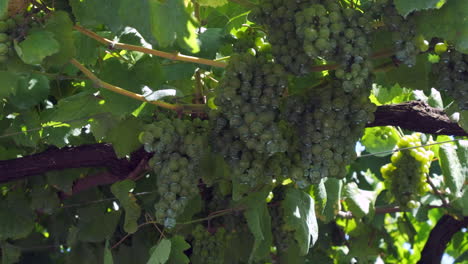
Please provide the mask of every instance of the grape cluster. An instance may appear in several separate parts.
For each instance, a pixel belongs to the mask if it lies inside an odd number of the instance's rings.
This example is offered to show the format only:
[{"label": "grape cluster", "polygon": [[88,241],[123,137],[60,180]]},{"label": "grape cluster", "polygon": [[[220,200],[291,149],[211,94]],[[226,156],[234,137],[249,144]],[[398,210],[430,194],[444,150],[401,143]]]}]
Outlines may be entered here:
[{"label": "grape cluster", "polygon": [[201,225],[197,225],[192,232],[193,239],[192,246],[193,250],[190,259],[192,264],[216,264],[224,262],[224,256],[226,247],[226,243],[230,238],[228,232],[223,228],[217,228],[216,232],[212,234]]},{"label": "grape cluster", "polygon": [[392,38],[394,45],[396,51],[395,56],[398,60],[410,67],[414,66],[416,63],[416,56],[419,54],[420,50],[418,46],[418,42],[416,28],[415,16],[410,14],[405,18],[399,14],[396,8],[392,2],[387,4],[382,4],[381,6],[383,14],[383,21],[386,27],[392,34]]},{"label": "grape cluster", "polygon": [[164,118],[156,122],[148,125],[138,138],[144,145],[146,151],[156,153],[149,162],[153,169],[158,183],[158,193],[161,198],[155,205],[157,220],[164,224],[168,228],[174,227],[176,223],[176,218],[184,209],[189,199],[198,194],[198,172],[201,155],[202,156],[204,147],[207,143],[207,133],[209,126],[209,122],[198,119],[191,120],[171,119]]},{"label": "grape cluster", "polygon": [[468,110],[468,54],[463,54],[452,49],[440,55],[439,63],[433,64],[432,69],[433,73],[436,77],[437,81],[436,87],[442,91],[444,91],[454,99],[462,110]]},{"label": "grape cluster", "polygon": [[299,143],[299,151],[304,170],[303,176],[294,179],[305,186],[319,182],[322,177],[344,177],[346,173],[345,166],[355,158],[354,144],[362,135],[365,124],[373,120],[373,111],[375,111],[375,105],[369,102],[365,92],[360,89],[347,94],[342,88],[343,83],[339,81],[334,81],[322,87],[311,91],[304,95],[292,96],[286,98],[283,114],[285,119],[294,126]]},{"label": "grape cluster", "polygon": [[305,0],[261,0],[257,8],[252,11],[250,17],[253,21],[261,25],[264,25],[266,30],[268,33],[268,40],[272,46],[272,52],[278,63],[282,64],[287,70],[289,72],[296,74],[305,74],[309,72],[308,68],[311,64],[309,59],[304,52],[302,48],[302,41],[296,36],[295,14],[299,11],[304,9],[308,2]]},{"label": "grape cluster", "polygon": [[370,77],[370,64],[368,60],[370,49],[370,45],[367,36],[372,30],[372,17],[350,8],[344,8],[334,1],[326,1],[325,4],[313,4],[296,14],[296,20],[297,34],[302,41],[304,50],[307,55],[313,59],[318,58],[337,62],[340,66],[333,73],[336,78],[343,81],[342,86],[346,92],[350,92],[354,89],[361,89]]},{"label": "grape cluster", "polygon": [[281,130],[277,123],[279,112],[280,99],[287,85],[287,79],[283,67],[268,60],[266,56],[254,56],[247,53],[232,56],[224,77],[221,81],[218,89],[218,93],[215,99],[215,103],[223,114],[225,119],[217,122],[228,124],[229,128],[235,130],[235,136],[239,137],[248,149],[255,151],[262,154],[272,155],[276,153],[285,151],[288,144],[282,135]]},{"label": "grape cluster", "polygon": [[[405,208],[415,208],[419,206],[418,197],[426,193],[429,189],[426,179],[434,154],[433,152],[423,147],[415,148],[397,151],[391,157],[391,163],[384,165],[381,169],[381,173],[385,180],[385,184],[390,193],[399,205]],[[398,148],[404,148],[421,146],[421,141],[419,132],[414,134],[405,136],[400,139],[397,144]]]},{"label": "grape cluster", "polygon": [[14,54],[13,41],[14,38],[17,37],[18,31],[18,25],[24,23],[24,16],[19,14],[11,18],[0,19],[0,63],[5,63],[9,60],[7,59]]}]

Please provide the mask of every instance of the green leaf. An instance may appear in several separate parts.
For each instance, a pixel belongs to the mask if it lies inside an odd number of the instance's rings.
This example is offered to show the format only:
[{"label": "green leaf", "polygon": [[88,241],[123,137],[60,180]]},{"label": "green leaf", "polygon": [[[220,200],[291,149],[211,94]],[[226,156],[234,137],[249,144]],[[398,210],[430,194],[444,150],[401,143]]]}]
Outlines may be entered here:
[{"label": "green leaf", "polygon": [[1,263],[4,264],[12,264],[17,263],[20,259],[21,253],[21,249],[7,242],[1,242],[0,245],[1,245],[2,255],[2,259]]},{"label": "green leaf", "polygon": [[[443,38],[446,42],[454,43],[456,49],[461,52],[468,54],[468,19],[464,19],[468,16],[468,7],[465,0],[449,0],[441,9],[435,10],[422,11],[417,17],[417,30],[428,39],[435,37]],[[412,0],[407,2],[413,2]]]},{"label": "green leaf", "polygon": [[31,191],[31,209],[36,210],[43,212],[47,214],[51,214],[59,207],[60,203],[56,192],[52,190],[49,186],[41,184],[35,183]]},{"label": "green leaf", "polygon": [[120,122],[111,130],[107,136],[106,141],[112,143],[115,151],[118,157],[123,157],[128,154],[139,148],[141,144],[138,139],[138,135],[143,129],[143,123],[140,119],[130,116]]},{"label": "green leaf", "polygon": [[355,217],[361,218],[365,216],[373,213],[375,209],[375,202],[378,195],[380,191],[380,187],[375,191],[368,191],[359,189],[356,183],[352,182],[346,185],[344,189],[344,194],[346,203]]},{"label": "green leaf", "polygon": [[2,83],[2,87],[0,89],[0,99],[4,98],[10,95],[15,93],[18,87],[19,79],[19,77],[15,74],[11,72],[5,71],[0,71],[0,79]]},{"label": "green leaf", "polygon": [[107,111],[107,109],[100,103],[100,99],[95,96],[89,91],[87,92],[83,92],[72,96],[66,97],[60,100],[56,106],[52,111],[45,119],[49,121],[61,122],[68,123],[73,127],[81,127],[88,123],[88,119],[92,118],[95,114]]},{"label": "green leaf", "polygon": [[428,104],[433,107],[438,108],[444,109],[443,108],[443,101],[440,92],[433,88],[431,88],[431,92],[429,97],[428,100]]},{"label": "green leaf", "polygon": [[342,180],[334,178],[327,178],[325,182],[325,186],[327,194],[327,200],[326,205],[324,211],[324,222],[327,223],[334,219],[336,214],[340,209],[341,192],[343,184]]},{"label": "green leaf", "polygon": [[78,232],[77,236],[79,240],[87,242],[100,242],[105,240],[111,237],[115,230],[117,226],[121,213],[120,211],[114,211],[108,212],[107,208],[102,204],[95,204],[80,208],[77,210],[78,222]]},{"label": "green leaf", "polygon": [[8,16],[8,4],[9,0],[0,0],[0,17],[2,20],[7,18]]},{"label": "green leaf", "polygon": [[114,264],[112,253],[109,247],[109,240],[106,240],[106,242],[104,248],[104,264]]},{"label": "green leaf", "polygon": [[216,56],[218,50],[222,44],[222,40],[224,36],[224,33],[222,28],[209,28],[199,35],[200,47],[200,52],[196,55],[199,57],[210,59],[214,59]]},{"label": "green leaf", "polygon": [[415,66],[411,67],[404,65],[400,65],[396,68],[387,72],[381,73],[376,73],[376,83],[383,86],[387,87],[391,87],[398,83],[402,87],[409,88],[415,90],[417,89],[425,91],[430,87],[429,76],[430,71],[431,73],[431,65],[428,61],[427,56],[428,55],[422,54],[418,55]]},{"label": "green leaf", "polygon": [[128,179],[126,180],[114,183],[111,187],[111,191],[116,197],[119,200],[125,211],[125,217],[124,230],[129,233],[133,233],[137,231],[138,227],[137,221],[141,214],[141,209],[137,202],[136,198],[130,191],[135,188],[135,182]]},{"label": "green leaf", "polygon": [[401,87],[397,84],[388,86],[392,88],[388,88],[381,85],[374,85],[372,89],[371,100],[374,103],[378,105],[395,103],[399,103],[403,102],[408,101],[412,91]]},{"label": "green leaf", "polygon": [[49,84],[49,80],[45,76],[38,74],[32,73],[30,74],[24,74],[18,75],[19,79],[18,86],[15,94],[9,96],[9,101],[19,109],[28,109],[31,107],[36,105],[46,99],[49,94],[50,87]]},{"label": "green leaf", "polygon": [[415,0],[411,1],[403,0],[395,0],[394,3],[399,13],[405,17],[410,13],[414,11],[424,10],[438,8],[441,1],[442,0]]},{"label": "green leaf", "polygon": [[36,65],[41,64],[44,59],[48,56],[55,54],[60,51],[60,45],[58,41],[54,38],[54,34],[48,31],[42,30],[37,30],[27,35],[25,40],[17,44],[17,46],[15,42],[15,48],[20,58],[27,64]]},{"label": "green leaf", "polygon": [[[368,152],[376,156],[381,157],[386,156],[391,154],[391,150],[395,147],[399,139],[398,131],[393,127],[387,126],[385,127],[378,127],[366,128],[363,136],[361,142]],[[388,152],[386,153],[379,153],[381,152]]]},{"label": "green leaf", "polygon": [[[459,156],[458,152],[462,153],[466,153],[467,144],[457,146],[461,150],[457,150],[454,145],[450,144],[441,144],[439,151],[439,163],[441,167],[444,177],[445,183],[450,190],[453,196],[460,198],[462,194],[462,188],[466,179],[468,178],[468,162],[463,154]],[[460,160],[461,156],[464,160]]]},{"label": "green leaf", "polygon": [[171,250],[171,246],[172,246],[171,240],[166,239],[162,239],[157,245],[150,249],[151,254],[150,258],[147,263],[148,264],[163,264],[167,262],[169,258]]},{"label": "green leaf", "polygon": [[243,213],[247,221],[247,224],[255,239],[253,248],[249,258],[249,264],[256,260],[264,259],[270,252],[270,247],[273,240],[271,232],[271,218],[269,214],[266,199],[270,191],[268,186],[261,191],[252,193],[238,202],[248,207],[248,209]]},{"label": "green leaf", "polygon": [[54,37],[60,45],[59,52],[47,58],[46,58],[45,62],[47,65],[55,67],[60,66],[68,62],[71,58],[75,57],[76,51],[74,44],[73,33],[73,24],[67,12],[62,11],[53,12],[48,19],[45,25],[45,30],[53,33]]},{"label": "green leaf", "polygon": [[190,248],[190,244],[188,244],[185,240],[183,236],[177,235],[171,238],[171,248],[169,258],[166,263],[169,264],[188,264],[190,261],[188,257],[184,254],[184,251],[188,250]]},{"label": "green leaf", "polygon": [[202,6],[207,6],[216,7],[221,6],[227,3],[229,1],[225,0],[195,0]]},{"label": "green leaf", "polygon": [[66,193],[71,193],[74,181],[87,171],[84,169],[67,169],[69,170],[55,171],[50,171],[46,173],[47,181],[47,182],[55,188]]},{"label": "green leaf", "polygon": [[26,197],[24,191],[16,191],[8,193],[7,198],[3,197],[0,201],[0,240],[11,239],[16,239],[23,238],[30,234],[33,229],[34,225],[35,217],[32,211],[31,211],[29,202]]},{"label": "green leaf", "polygon": [[302,256],[307,254],[309,252],[309,248],[314,245],[318,238],[318,226],[315,214],[314,201],[310,195],[300,190],[293,188],[287,188],[285,192],[285,198],[281,204],[285,214],[284,219],[286,228],[289,230],[294,230],[294,236],[299,245],[300,250],[299,254]]},{"label": "green leaf", "polygon": [[176,40],[184,48],[194,53],[198,53],[199,49],[195,32],[195,27],[185,6],[183,0],[174,0],[170,1],[150,1],[151,23],[153,35],[162,47],[168,47],[173,45]]},{"label": "green leaf", "polygon": [[73,31],[73,36],[76,54],[76,59],[84,65],[94,65],[99,57],[99,43],[93,39],[79,32]]},{"label": "green leaf", "polygon": [[311,192],[310,192],[316,203],[316,211],[318,215],[323,215],[327,201],[327,193],[325,185],[325,179],[322,178],[319,183],[320,184],[313,184],[311,187]]}]

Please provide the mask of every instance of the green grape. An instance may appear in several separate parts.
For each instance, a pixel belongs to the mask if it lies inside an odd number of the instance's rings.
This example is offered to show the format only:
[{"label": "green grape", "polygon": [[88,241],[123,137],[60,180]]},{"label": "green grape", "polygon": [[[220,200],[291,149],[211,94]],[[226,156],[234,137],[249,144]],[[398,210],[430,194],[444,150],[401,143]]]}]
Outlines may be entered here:
[{"label": "green grape", "polygon": [[468,55],[460,53],[453,49],[451,49],[446,52],[441,54],[439,62],[432,65],[432,73],[435,77],[436,80],[435,87],[441,91],[445,92],[457,102],[460,109],[464,110],[468,110]]},{"label": "green grape", "polygon": [[8,24],[4,21],[0,21],[0,32],[3,33],[7,31],[9,27],[8,28]]},{"label": "green grape", "polygon": [[[287,83],[287,79],[283,67],[270,61],[265,56],[253,56],[250,54],[246,53],[232,56],[231,60],[225,74],[226,77],[222,79],[218,88],[218,93],[215,99],[215,103],[223,114],[222,119],[226,119],[229,123],[229,127],[235,130],[236,134],[246,145],[251,150],[271,156],[279,152],[284,152],[287,147],[287,143],[284,139],[275,121],[277,121],[279,116],[279,98],[284,93]],[[266,133],[272,133],[271,137],[262,137]],[[254,144],[248,142],[255,142]]]},{"label": "green grape", "polygon": [[442,42],[438,43],[434,46],[434,49],[435,53],[439,55],[444,53],[448,50],[448,46],[444,43],[440,43]]},{"label": "green grape", "polygon": [[216,264],[224,262],[224,256],[227,242],[229,241],[229,237],[226,231],[223,227],[217,229],[215,233],[211,233],[207,230],[201,225],[197,225],[192,232],[193,239],[192,246],[192,254],[190,257],[191,263],[196,264]]},{"label": "green grape", "polygon": [[252,21],[264,26],[267,32],[267,37],[268,41],[271,45],[271,50],[278,62],[284,66],[287,71],[296,74],[305,74],[309,71],[306,69],[310,66],[310,62],[307,57],[302,48],[302,43],[296,34],[297,27],[294,21],[297,12],[301,10],[306,6],[308,1],[304,0],[281,0],[277,1],[269,0],[261,0],[258,8],[253,10],[249,16]]},{"label": "green grape", "polygon": [[9,50],[8,46],[4,43],[0,43],[0,55],[7,55]]},{"label": "green grape", "polygon": [[198,194],[198,181],[199,177],[197,173],[199,169],[201,156],[203,155],[204,147],[207,143],[207,139],[209,126],[209,122],[198,119],[187,120],[163,118],[155,122],[146,126],[144,131],[140,133],[139,138],[148,152],[155,152],[155,155],[149,161],[156,175],[156,179],[158,186],[159,201],[155,205],[156,213],[155,211],[156,220],[168,228],[173,228],[176,224],[176,218],[182,213],[186,206],[188,200]]},{"label": "green grape", "polygon": [[[419,206],[418,197],[422,196],[430,189],[426,182],[426,178],[429,172],[430,165],[434,156],[434,153],[424,147],[419,148],[415,148],[403,150],[394,153],[391,157],[391,163],[384,165],[381,169],[381,173],[385,180],[385,185],[392,197],[398,204],[404,208],[414,208]],[[415,134],[405,136],[400,139],[397,144],[398,148],[402,149],[403,148],[421,146],[420,133],[413,133]]]}]

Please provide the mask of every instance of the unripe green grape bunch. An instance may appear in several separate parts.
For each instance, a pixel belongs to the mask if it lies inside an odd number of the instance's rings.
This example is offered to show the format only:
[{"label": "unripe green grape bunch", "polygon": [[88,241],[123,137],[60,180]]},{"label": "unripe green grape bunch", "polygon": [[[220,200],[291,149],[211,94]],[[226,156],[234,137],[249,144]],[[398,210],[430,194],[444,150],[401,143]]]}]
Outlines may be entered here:
[{"label": "unripe green grape bunch", "polygon": [[215,99],[215,103],[227,121],[229,128],[234,129],[237,136],[242,140],[249,149],[263,154],[270,155],[285,151],[288,145],[287,141],[283,137],[278,124],[280,99],[284,92],[287,86],[287,78],[283,67],[270,61],[267,56],[262,55],[254,56],[248,53],[245,53],[232,56],[224,77],[221,81],[218,89],[218,93]]},{"label": "unripe green grape bunch", "polygon": [[213,264],[224,263],[224,254],[226,249],[226,245],[230,238],[228,232],[223,228],[217,228],[216,232],[212,234],[206,228],[201,225],[197,225],[192,232],[193,239],[192,246],[193,250],[190,259],[192,264]]},{"label": "unripe green grape bunch", "polygon": [[422,145],[420,137],[420,133],[413,133],[415,134],[403,136],[398,142],[396,146],[400,149],[414,147],[418,148],[405,149],[395,152],[391,157],[391,163],[384,165],[381,169],[381,173],[385,180],[385,185],[394,200],[403,208],[414,208],[419,207],[419,197],[429,191],[429,186],[426,182],[426,178],[429,172],[430,167],[434,154],[432,151],[424,147],[418,147]]},{"label": "unripe green grape bunch", "polygon": [[440,54],[440,59],[438,63],[432,65],[432,71],[436,78],[436,87],[442,91],[444,91],[454,99],[462,110],[468,110],[468,55],[458,52],[454,48]]},{"label": "unripe green grape bunch", "polygon": [[146,151],[156,153],[148,164],[153,168],[158,186],[157,190],[160,197],[159,201],[155,204],[156,216],[157,221],[163,224],[168,228],[173,228],[176,223],[176,217],[182,213],[189,199],[198,194],[198,174],[200,159],[203,154],[203,150],[207,143],[207,134],[209,126],[209,122],[198,119],[187,120],[162,118],[156,122],[149,124],[139,136],[140,143],[143,143]]},{"label": "unripe green grape bunch", "polygon": [[308,1],[304,0],[261,0],[257,8],[253,10],[249,16],[252,21],[264,26],[267,32],[268,40],[272,47],[272,52],[275,57],[277,62],[283,65],[287,71],[296,74],[305,74],[309,72],[308,68],[311,64],[310,60],[303,51],[303,45],[296,33],[295,14],[303,9],[308,5]]},{"label": "unripe green grape bunch", "polygon": [[13,56],[14,52],[13,43],[13,39],[16,33],[15,32],[17,25],[24,22],[24,18],[20,13],[14,17],[2,19],[0,21],[0,64],[6,63],[8,61],[9,57]]}]

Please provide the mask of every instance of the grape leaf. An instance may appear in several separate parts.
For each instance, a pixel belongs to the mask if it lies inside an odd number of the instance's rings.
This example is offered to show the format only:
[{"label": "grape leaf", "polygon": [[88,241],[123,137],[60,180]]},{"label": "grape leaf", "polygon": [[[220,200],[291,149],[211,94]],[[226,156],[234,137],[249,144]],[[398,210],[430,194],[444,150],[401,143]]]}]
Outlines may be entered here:
[{"label": "grape leaf", "polygon": [[112,253],[110,249],[109,248],[109,240],[106,240],[106,242],[104,248],[104,264],[114,264]]},{"label": "grape leaf", "polygon": [[[399,139],[398,131],[393,127],[388,126],[384,127],[378,127],[366,128],[363,136],[360,142],[366,147],[366,151],[379,157],[390,155],[392,153],[388,151],[392,151]],[[385,153],[379,153],[381,152],[387,152]]]},{"label": "grape leaf", "polygon": [[36,105],[46,99],[49,94],[50,87],[49,84],[49,80],[44,76],[39,74],[33,73],[27,73],[18,75],[19,79],[18,86],[15,95],[10,95],[9,100],[14,106],[20,109],[28,109],[31,107]]},{"label": "grape leaf", "polygon": [[372,89],[371,100],[374,104],[380,105],[392,103],[399,103],[404,102],[410,100],[411,90],[404,88],[400,87],[400,85],[396,84],[388,87],[390,88],[385,87],[381,85],[373,85]]},{"label": "grape leaf", "polygon": [[76,48],[76,59],[79,61],[84,65],[94,65],[96,62],[98,58],[99,54],[99,43],[92,39],[87,36],[83,35],[82,33],[74,31],[73,34],[74,44]]},{"label": "grape leaf", "polygon": [[327,201],[327,192],[325,186],[325,179],[321,179],[319,184],[313,184],[311,187],[311,193],[316,203],[316,210],[317,214],[322,215],[323,215],[324,211]]},{"label": "grape leaf", "polygon": [[284,216],[285,224],[288,230],[294,230],[294,236],[299,245],[301,257],[309,252],[309,248],[314,245],[318,238],[318,226],[315,214],[314,201],[310,195],[300,190],[293,188],[287,188],[285,192],[285,198],[281,205],[284,211],[285,217]]},{"label": "grape leaf", "polygon": [[118,157],[123,157],[128,154],[137,149],[141,144],[138,139],[138,135],[143,129],[143,124],[141,120],[132,116],[123,120],[112,129],[109,133],[105,139],[107,142],[111,142]]},{"label": "grape leaf", "polygon": [[114,232],[120,218],[121,212],[119,211],[115,211],[107,212],[107,209],[104,204],[95,204],[85,207],[77,209],[78,223],[78,229],[77,238],[82,241],[89,242],[99,242],[103,241],[111,236]]},{"label": "grape leaf", "polygon": [[150,258],[147,263],[148,264],[165,264],[169,258],[171,250],[171,246],[172,246],[171,240],[166,239],[162,239],[157,245],[150,249],[151,254]]},{"label": "grape leaf", "polygon": [[249,258],[249,262],[251,263],[255,260],[262,259],[266,257],[270,252],[270,246],[272,242],[271,225],[271,218],[268,211],[266,200],[269,192],[269,188],[264,188],[264,190],[257,192],[252,193],[238,202],[243,205],[248,206],[248,208],[244,213],[249,229],[252,233],[255,239],[251,254]]},{"label": "grape leaf", "polygon": [[343,183],[340,179],[331,178],[327,178],[325,182],[325,186],[327,193],[327,200],[326,205],[324,211],[324,222],[327,223],[334,219],[334,218],[336,214],[340,209],[341,192]]},{"label": "grape leaf", "polygon": [[[428,39],[435,37],[443,38],[444,40],[454,44],[456,49],[461,52],[468,54],[468,18],[468,5],[466,4],[466,0],[449,0],[441,9],[435,10],[422,11],[417,17],[417,30]],[[407,2],[413,2],[412,0]]]},{"label": "grape leaf", "polygon": [[385,87],[391,87],[398,83],[402,87],[409,88],[415,90],[417,89],[425,91],[431,87],[429,80],[429,74],[431,70],[431,66],[427,59],[427,55],[423,54],[417,56],[416,65],[412,67],[409,67],[405,65],[400,65],[396,68],[387,72],[381,72],[376,74],[376,83]]},{"label": "grape leaf", "polygon": [[48,115],[44,117],[44,120],[59,122],[69,123],[73,128],[77,127],[81,127],[87,124],[89,119],[93,117],[93,115],[106,111],[106,108],[100,103],[100,99],[93,95],[91,90],[86,92],[83,92],[61,99],[56,106]]},{"label": "grape leaf", "polygon": [[7,242],[2,242],[0,244],[2,252],[2,259],[1,263],[4,264],[13,264],[18,262],[20,258],[21,254],[21,249]]},{"label": "grape leaf", "polygon": [[116,197],[120,202],[122,206],[125,211],[125,217],[124,230],[129,233],[133,233],[137,231],[138,227],[137,221],[141,214],[141,210],[140,206],[135,202],[137,201],[135,197],[130,191],[135,188],[135,182],[129,179],[122,181],[114,183],[111,187],[111,191]]},{"label": "grape leaf", "polygon": [[15,93],[18,86],[19,79],[17,75],[11,72],[7,71],[0,71],[0,79],[2,82],[2,86],[0,89],[0,99],[4,98],[10,95]]},{"label": "grape leaf", "polygon": [[405,17],[410,13],[414,11],[415,11],[438,8],[441,1],[442,0],[415,0],[411,1],[403,0],[395,0],[394,3],[399,13]]},{"label": "grape leaf", "polygon": [[190,244],[188,244],[185,240],[183,236],[177,235],[171,238],[171,249],[170,253],[169,258],[166,263],[169,264],[188,264],[190,261],[188,257],[183,252],[190,248]]},{"label": "grape leaf", "polygon": [[33,65],[37,65],[42,63],[43,59],[49,56],[57,53],[60,49],[60,45],[58,41],[54,38],[54,34],[48,31],[42,30],[35,30],[26,36],[25,40],[17,44],[15,43],[15,49],[18,55],[25,63]]},{"label": "grape leaf", "polygon": [[52,214],[58,207],[59,209],[60,202],[57,196],[57,193],[52,190],[49,186],[37,183],[35,183],[31,191],[31,209],[36,210],[43,212],[47,214]]},{"label": "grape leaf", "polygon": [[60,46],[58,53],[54,54],[50,56],[45,59],[45,63],[49,66],[57,67],[67,63],[70,59],[74,57],[76,52],[74,44],[73,33],[73,23],[70,18],[67,12],[62,11],[53,12],[48,19],[45,25],[44,29],[49,32],[53,33],[54,39],[57,40]]},{"label": "grape leaf", "polygon": [[365,216],[373,213],[375,209],[374,207],[376,199],[378,195],[379,191],[368,191],[359,189],[356,183],[352,182],[346,185],[344,189],[344,194],[346,203],[355,217],[361,218]]},{"label": "grape leaf", "polygon": [[165,47],[172,46],[176,40],[181,47],[188,50],[193,53],[199,52],[199,47],[197,41],[197,37],[195,34],[195,26],[192,21],[189,14],[186,9],[183,0],[174,0],[170,1],[166,1],[162,2],[158,1],[150,1],[151,23],[153,34],[160,46]]},{"label": "grape leaf", "polygon": [[[468,169],[465,167],[468,166],[468,161],[464,160],[460,161],[457,151],[453,144],[441,144],[439,151],[439,163],[441,167],[444,177],[445,183],[450,190],[454,197],[460,198],[462,194],[462,188],[466,179],[468,178]],[[465,159],[466,159],[466,156],[460,156]],[[466,146],[461,147],[465,148]]]},{"label": "grape leaf", "polygon": [[29,206],[29,202],[27,199],[23,190],[19,190],[17,191],[8,193],[7,197],[0,200],[0,240],[12,239],[16,239],[23,238],[30,234],[33,229],[34,225],[35,217]]}]

